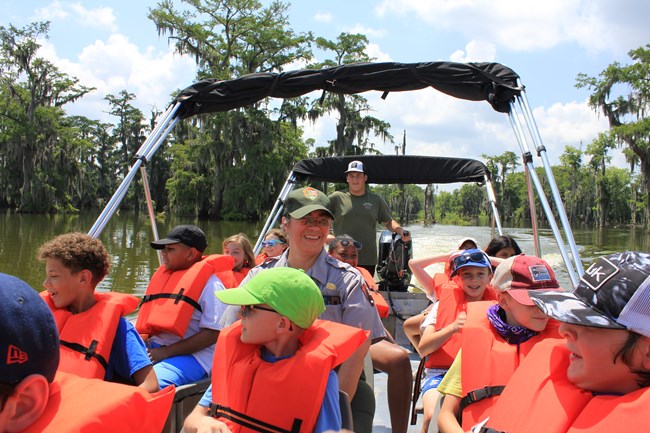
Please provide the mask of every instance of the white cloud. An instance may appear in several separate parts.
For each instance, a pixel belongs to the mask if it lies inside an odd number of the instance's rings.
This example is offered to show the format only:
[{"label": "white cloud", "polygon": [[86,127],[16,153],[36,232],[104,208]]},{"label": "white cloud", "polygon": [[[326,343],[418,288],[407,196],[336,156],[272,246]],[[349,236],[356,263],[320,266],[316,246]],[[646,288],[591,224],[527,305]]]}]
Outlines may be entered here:
[{"label": "white cloud", "polygon": [[403,16],[412,15],[436,28],[458,32],[470,39],[491,41],[514,51],[545,50],[564,43],[576,43],[590,51],[608,51],[618,54],[646,43],[648,39],[647,19],[650,14],[650,3],[636,0],[622,0],[615,2],[608,0],[554,0],[540,1],[502,0],[496,3],[490,0],[471,0],[457,1],[435,0],[425,2],[418,0],[385,0],[375,9],[379,16],[394,14]]},{"label": "white cloud", "polygon": [[159,110],[164,110],[171,100],[170,94],[177,89],[186,87],[192,84],[196,70],[193,60],[173,53],[173,47],[164,52],[157,52],[151,47],[141,49],[133,43],[124,35],[114,34],[106,41],[98,40],[83,49],[76,60],[58,58],[54,47],[45,42],[39,54],[52,61],[64,72],[79,79],[81,84],[98,88],[95,92],[66,107],[69,114],[80,114],[92,118],[100,117],[102,121],[112,121],[106,113],[109,104],[104,100],[105,95],[110,94],[117,95],[122,89],[135,94],[137,99],[131,103],[148,115],[151,107],[155,107]]},{"label": "white cloud", "polygon": [[69,5],[71,9],[75,14],[78,22],[85,26],[103,28],[113,31],[117,31],[118,28],[116,22],[116,18],[113,12],[113,9],[109,7],[100,7],[93,9],[87,9],[79,2],[77,3],[73,3]]},{"label": "white cloud", "polygon": [[334,17],[331,13],[327,12],[323,13],[324,12],[319,12],[314,15],[314,19],[316,22],[329,23],[333,21]]},{"label": "white cloud", "polygon": [[366,36],[370,39],[375,38],[381,38],[385,37],[387,33],[386,30],[380,29],[375,29],[358,23],[346,31],[352,34],[362,34]]},{"label": "white cloud", "polygon": [[34,19],[38,21],[51,21],[57,19],[63,19],[67,18],[70,14],[66,11],[66,7],[61,1],[55,0],[49,5],[45,7],[36,9]]},{"label": "white cloud", "polygon": [[376,59],[373,61],[380,62],[389,62],[393,60],[390,55],[382,51],[379,45],[373,43],[369,43],[365,49],[365,53],[371,58]]},{"label": "white cloud", "polygon": [[598,133],[608,130],[608,123],[602,116],[598,116],[588,105],[586,100],[581,102],[556,103],[548,108],[536,107],[533,111],[543,141],[549,153],[555,155],[555,159],[559,159],[565,148],[568,145],[585,150],[587,145],[597,137]]},{"label": "white cloud", "polygon": [[111,7],[99,7],[92,9],[88,9],[80,2],[75,3],[67,2],[62,2],[59,0],[55,0],[47,6],[35,9],[35,19],[41,21],[65,20],[69,18],[74,20],[76,24],[86,27],[90,27],[106,29],[110,31],[117,31],[116,18]]},{"label": "white cloud", "polygon": [[486,42],[473,40],[466,44],[465,51],[458,50],[450,55],[450,60],[456,62],[473,62],[480,61],[491,62],[496,59],[496,45]]}]

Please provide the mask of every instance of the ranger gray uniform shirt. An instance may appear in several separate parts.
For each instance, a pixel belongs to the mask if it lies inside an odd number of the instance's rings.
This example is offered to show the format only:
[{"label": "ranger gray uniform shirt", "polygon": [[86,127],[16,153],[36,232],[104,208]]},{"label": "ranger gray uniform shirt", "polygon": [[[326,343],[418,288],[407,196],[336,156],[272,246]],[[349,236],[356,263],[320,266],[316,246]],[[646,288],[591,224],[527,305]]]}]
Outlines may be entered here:
[{"label": "ranger gray uniform shirt", "polygon": [[[374,343],[386,337],[383,325],[377,311],[364,294],[361,286],[365,283],[360,273],[352,267],[332,257],[323,249],[312,267],[306,272],[321,290],[327,310],[319,316],[320,319],[332,321],[364,329],[370,331],[370,337]],[[276,267],[288,267],[287,259],[289,249],[280,256],[266,259],[262,264],[250,270],[240,285],[244,284],[257,273],[265,269]],[[230,315],[225,313],[227,324],[233,323],[236,319],[236,313],[239,309],[233,308]]]}]

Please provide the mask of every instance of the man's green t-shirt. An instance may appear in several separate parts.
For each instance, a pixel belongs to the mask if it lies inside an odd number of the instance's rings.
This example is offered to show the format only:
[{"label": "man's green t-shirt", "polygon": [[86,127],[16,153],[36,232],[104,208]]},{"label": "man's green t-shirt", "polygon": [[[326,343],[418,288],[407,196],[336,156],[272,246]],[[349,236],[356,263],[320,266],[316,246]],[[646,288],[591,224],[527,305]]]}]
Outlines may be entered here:
[{"label": "man's green t-shirt", "polygon": [[330,202],[330,209],[335,217],[333,227],[335,235],[347,234],[362,243],[362,248],[359,252],[359,265],[377,265],[377,223],[387,223],[393,219],[386,203],[380,195],[367,191],[363,196],[356,196],[347,191],[336,191],[329,196]]}]

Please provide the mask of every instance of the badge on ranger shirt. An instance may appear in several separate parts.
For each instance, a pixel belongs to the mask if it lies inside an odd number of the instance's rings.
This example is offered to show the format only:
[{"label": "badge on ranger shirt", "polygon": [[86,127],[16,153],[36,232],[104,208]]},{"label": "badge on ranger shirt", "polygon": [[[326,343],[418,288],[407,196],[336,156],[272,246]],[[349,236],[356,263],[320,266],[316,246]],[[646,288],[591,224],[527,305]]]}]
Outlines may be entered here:
[{"label": "badge on ranger shirt", "polygon": [[326,289],[331,290],[337,290],[337,286],[334,283],[328,282],[325,287]]}]

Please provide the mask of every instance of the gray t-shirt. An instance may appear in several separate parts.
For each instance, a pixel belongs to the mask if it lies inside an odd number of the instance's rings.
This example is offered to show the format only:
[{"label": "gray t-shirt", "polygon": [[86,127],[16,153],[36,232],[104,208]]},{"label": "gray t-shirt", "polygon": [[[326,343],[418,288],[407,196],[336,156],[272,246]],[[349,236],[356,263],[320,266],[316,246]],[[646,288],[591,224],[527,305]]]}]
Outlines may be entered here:
[{"label": "gray t-shirt", "polygon": [[376,194],[368,191],[362,196],[356,196],[347,191],[336,191],[329,196],[330,202],[330,211],[334,214],[335,218],[333,225],[334,235],[347,234],[362,243],[362,248],[359,252],[359,265],[364,266],[377,264],[377,223],[386,223],[392,220],[391,212],[383,198]]},{"label": "gray t-shirt", "polygon": [[[360,273],[350,266],[333,258],[323,249],[313,266],[306,272],[314,281],[322,292],[326,306],[326,311],[319,316],[320,319],[332,321],[368,330],[374,343],[386,337],[383,325],[375,307],[369,301],[362,289],[363,279]],[[287,267],[288,249],[284,254],[278,257],[268,259],[260,265],[252,269],[240,284],[245,284],[249,279],[264,269],[276,267]],[[225,322],[229,324],[235,321],[238,308],[231,309]]]}]

